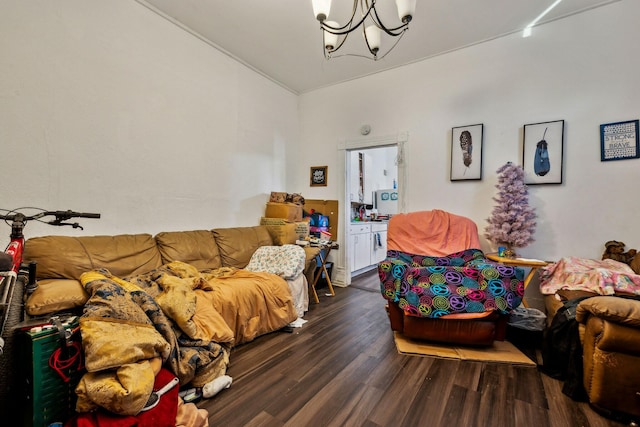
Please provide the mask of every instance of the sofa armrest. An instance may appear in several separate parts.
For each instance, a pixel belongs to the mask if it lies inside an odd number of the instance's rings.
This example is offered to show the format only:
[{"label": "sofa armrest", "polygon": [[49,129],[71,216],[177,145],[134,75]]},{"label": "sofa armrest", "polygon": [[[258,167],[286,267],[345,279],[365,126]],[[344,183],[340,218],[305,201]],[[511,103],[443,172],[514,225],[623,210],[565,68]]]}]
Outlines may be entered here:
[{"label": "sofa armrest", "polygon": [[589,316],[595,316],[611,322],[627,326],[628,327],[640,329],[640,300],[637,300],[614,296],[598,296],[586,299],[579,304],[576,311],[576,318],[578,322],[586,324]]}]

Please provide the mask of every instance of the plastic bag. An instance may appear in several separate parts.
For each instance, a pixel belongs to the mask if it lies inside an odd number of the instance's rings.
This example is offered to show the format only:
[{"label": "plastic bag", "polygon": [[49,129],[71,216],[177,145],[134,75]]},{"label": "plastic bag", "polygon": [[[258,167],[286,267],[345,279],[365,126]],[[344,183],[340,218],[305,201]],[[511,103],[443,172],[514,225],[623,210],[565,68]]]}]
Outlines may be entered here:
[{"label": "plastic bag", "polygon": [[533,331],[542,331],[545,327],[546,315],[540,309],[519,307],[511,311],[508,323],[511,326],[522,329]]}]

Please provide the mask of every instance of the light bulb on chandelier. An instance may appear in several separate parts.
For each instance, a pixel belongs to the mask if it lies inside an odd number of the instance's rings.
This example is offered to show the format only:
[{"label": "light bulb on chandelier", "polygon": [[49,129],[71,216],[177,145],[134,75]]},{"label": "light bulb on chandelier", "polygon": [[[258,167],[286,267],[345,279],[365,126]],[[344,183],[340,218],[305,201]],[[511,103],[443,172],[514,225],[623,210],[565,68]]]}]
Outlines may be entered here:
[{"label": "light bulb on chandelier", "polygon": [[[326,59],[341,56],[360,56],[376,61],[385,57],[398,43],[407,30],[415,11],[416,0],[395,0],[398,14],[401,24],[394,27],[389,27],[382,22],[376,8],[376,0],[353,0],[353,6],[351,16],[345,25],[341,25],[334,21],[327,20],[331,7],[331,0],[312,0],[314,14],[320,23],[323,36],[323,52]],[[348,35],[361,26],[365,43],[371,56],[349,53],[342,55],[334,55],[343,45],[347,39]],[[382,32],[397,39],[395,43],[381,56],[377,56],[380,52]],[[357,11],[360,10],[360,16],[356,18]]]}]

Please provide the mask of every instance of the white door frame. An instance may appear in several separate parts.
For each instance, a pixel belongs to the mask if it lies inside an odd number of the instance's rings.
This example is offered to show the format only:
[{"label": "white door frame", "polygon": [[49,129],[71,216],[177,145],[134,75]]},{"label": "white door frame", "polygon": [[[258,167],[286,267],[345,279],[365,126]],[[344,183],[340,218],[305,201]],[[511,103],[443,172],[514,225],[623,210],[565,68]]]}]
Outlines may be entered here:
[{"label": "white door frame", "polygon": [[348,231],[351,220],[350,214],[349,185],[348,178],[351,173],[350,169],[349,152],[354,150],[397,145],[398,151],[397,157],[398,173],[398,212],[405,212],[406,176],[406,163],[404,146],[408,141],[408,132],[404,131],[393,135],[374,137],[364,137],[340,141],[337,148],[338,160],[336,164],[343,169],[338,171],[338,175],[343,180],[340,189],[339,199],[344,206],[339,227],[339,239],[340,250],[333,252],[338,256],[339,262],[337,263],[334,282],[339,286],[348,286],[351,282],[349,247]]}]

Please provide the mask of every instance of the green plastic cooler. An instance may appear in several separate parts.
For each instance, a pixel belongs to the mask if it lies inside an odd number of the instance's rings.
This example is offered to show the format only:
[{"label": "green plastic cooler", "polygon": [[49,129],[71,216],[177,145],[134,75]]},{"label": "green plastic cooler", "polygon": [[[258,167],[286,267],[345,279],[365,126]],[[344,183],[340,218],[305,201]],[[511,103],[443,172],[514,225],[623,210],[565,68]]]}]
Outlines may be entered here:
[{"label": "green plastic cooler", "polygon": [[[63,339],[57,328],[52,328],[40,330],[36,328],[20,333],[19,346],[20,352],[18,385],[20,412],[24,421],[22,425],[32,427],[46,427],[55,422],[63,422],[74,414],[76,399],[75,388],[84,372],[83,364],[74,363],[70,368],[61,369],[61,375],[50,366],[50,358],[55,351],[72,342],[80,344],[80,334],[77,330],[77,320],[64,326],[70,336],[67,340]],[[78,353],[74,349],[67,347],[69,354]],[[61,353],[62,360],[66,360],[66,353]]]}]

